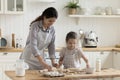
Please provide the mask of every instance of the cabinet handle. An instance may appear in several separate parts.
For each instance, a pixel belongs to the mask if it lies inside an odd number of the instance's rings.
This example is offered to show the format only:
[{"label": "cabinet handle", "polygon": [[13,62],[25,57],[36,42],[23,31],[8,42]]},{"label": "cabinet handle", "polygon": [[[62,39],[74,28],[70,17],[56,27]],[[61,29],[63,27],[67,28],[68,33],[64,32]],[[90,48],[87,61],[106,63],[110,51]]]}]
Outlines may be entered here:
[{"label": "cabinet handle", "polygon": [[116,55],[119,53],[115,52]]},{"label": "cabinet handle", "polygon": [[4,52],[6,53],[3,53],[3,55],[7,55],[9,53]]},{"label": "cabinet handle", "polygon": [[103,55],[104,53],[104,51],[99,52]]}]

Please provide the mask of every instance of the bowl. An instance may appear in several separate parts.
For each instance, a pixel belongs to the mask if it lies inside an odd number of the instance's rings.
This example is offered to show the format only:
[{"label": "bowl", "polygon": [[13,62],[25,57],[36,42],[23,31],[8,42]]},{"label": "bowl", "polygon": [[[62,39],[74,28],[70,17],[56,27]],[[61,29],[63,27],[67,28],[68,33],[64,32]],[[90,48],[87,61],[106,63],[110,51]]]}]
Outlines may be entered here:
[{"label": "bowl", "polygon": [[86,74],[91,74],[95,72],[95,68],[93,67],[89,67],[91,68],[86,68]]}]

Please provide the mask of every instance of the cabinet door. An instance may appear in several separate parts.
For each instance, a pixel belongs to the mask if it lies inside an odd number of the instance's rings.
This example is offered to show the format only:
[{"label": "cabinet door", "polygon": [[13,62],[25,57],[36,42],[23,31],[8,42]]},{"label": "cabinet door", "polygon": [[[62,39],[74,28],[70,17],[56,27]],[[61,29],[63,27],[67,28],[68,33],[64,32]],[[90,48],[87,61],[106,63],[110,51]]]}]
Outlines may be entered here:
[{"label": "cabinet door", "polygon": [[[119,62],[120,56],[120,52],[114,52],[114,67],[115,69],[119,69],[120,71],[120,60]],[[120,77],[116,78],[113,79],[115,80],[120,80]]]},{"label": "cabinet door", "polygon": [[101,52],[100,54],[102,66],[102,68],[112,68],[113,66],[113,56],[112,52]]},{"label": "cabinet door", "polygon": [[0,0],[0,14],[3,13],[3,0]]},{"label": "cabinet door", "polygon": [[8,14],[22,14],[24,11],[25,4],[25,0],[5,0],[5,13]]},{"label": "cabinet door", "polygon": [[4,65],[0,64],[0,80],[3,80],[3,66]]},{"label": "cabinet door", "polygon": [[114,55],[114,68],[119,69],[120,69],[120,61],[119,63],[120,56],[120,52],[115,52]]},{"label": "cabinet door", "polygon": [[5,53],[0,53],[0,60],[1,58],[0,63],[0,73],[1,75],[0,76],[2,75],[2,77],[0,77],[0,79],[1,80],[12,80],[10,79],[5,75],[4,71],[7,70],[15,70],[15,66],[14,66],[16,62],[17,59],[19,59],[21,53],[18,53],[14,52],[16,53],[11,52],[13,53],[8,52],[10,53],[3,52]]},{"label": "cabinet door", "polygon": [[99,58],[101,59],[101,67],[104,68],[109,68],[113,67],[113,57],[111,52],[87,52],[89,55],[88,59],[90,64],[90,66],[95,67],[96,67],[96,59]]}]

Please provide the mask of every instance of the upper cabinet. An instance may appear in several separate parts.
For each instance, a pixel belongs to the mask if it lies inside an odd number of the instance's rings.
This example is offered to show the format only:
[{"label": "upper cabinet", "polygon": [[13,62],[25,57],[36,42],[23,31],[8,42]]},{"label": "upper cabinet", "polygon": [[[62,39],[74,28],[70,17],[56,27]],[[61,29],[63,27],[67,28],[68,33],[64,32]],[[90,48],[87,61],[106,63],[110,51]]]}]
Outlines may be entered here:
[{"label": "upper cabinet", "polygon": [[3,13],[3,0],[0,0],[0,13]]},{"label": "upper cabinet", "polygon": [[3,14],[23,14],[25,9],[25,0],[0,0],[0,13]]}]

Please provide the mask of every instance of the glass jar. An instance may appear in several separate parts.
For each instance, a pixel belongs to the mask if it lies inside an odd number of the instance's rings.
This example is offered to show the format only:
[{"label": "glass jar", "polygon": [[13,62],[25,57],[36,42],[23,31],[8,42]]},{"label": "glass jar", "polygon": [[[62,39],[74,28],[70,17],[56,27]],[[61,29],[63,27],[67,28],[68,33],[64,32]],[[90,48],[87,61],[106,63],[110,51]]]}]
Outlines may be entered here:
[{"label": "glass jar", "polygon": [[20,60],[16,60],[16,65],[15,66],[16,68],[15,73],[16,71],[16,76],[25,76],[25,71],[26,67],[25,69],[25,63],[23,59],[18,59]]},{"label": "glass jar", "polygon": [[106,11],[107,16],[108,15],[112,15],[112,7],[106,7],[105,9]]}]

